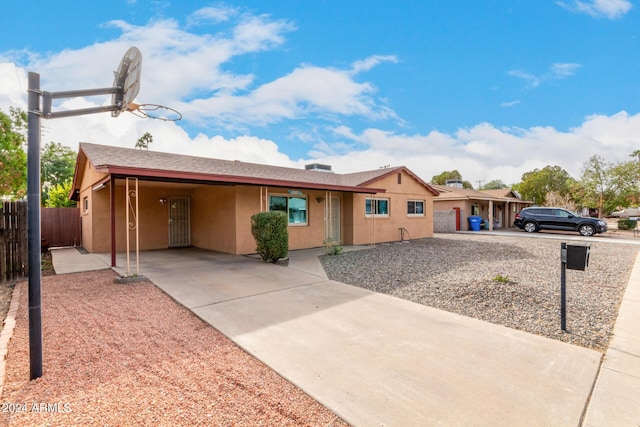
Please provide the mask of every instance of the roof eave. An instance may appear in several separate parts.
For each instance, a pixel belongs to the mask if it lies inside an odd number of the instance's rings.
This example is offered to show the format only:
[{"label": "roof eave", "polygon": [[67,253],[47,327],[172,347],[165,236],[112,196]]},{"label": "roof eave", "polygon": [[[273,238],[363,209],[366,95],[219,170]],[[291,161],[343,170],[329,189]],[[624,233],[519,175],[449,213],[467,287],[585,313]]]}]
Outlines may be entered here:
[{"label": "roof eave", "polygon": [[315,183],[251,177],[223,175],[192,172],[183,172],[152,169],[120,167],[104,165],[96,166],[97,170],[116,176],[130,176],[154,178],[160,178],[179,181],[199,181],[213,183],[256,185],[280,187],[291,187],[309,189],[332,191],[340,191],[371,194],[372,193],[385,193],[386,189],[348,186],[343,186],[332,184]]}]

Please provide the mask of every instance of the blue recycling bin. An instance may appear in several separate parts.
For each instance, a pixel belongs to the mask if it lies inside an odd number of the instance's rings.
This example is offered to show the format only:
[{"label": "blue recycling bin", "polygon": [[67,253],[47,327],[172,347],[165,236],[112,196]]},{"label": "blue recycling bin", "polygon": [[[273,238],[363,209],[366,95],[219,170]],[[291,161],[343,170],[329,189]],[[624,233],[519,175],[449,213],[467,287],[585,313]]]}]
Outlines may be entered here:
[{"label": "blue recycling bin", "polygon": [[470,227],[472,231],[480,231],[482,218],[479,216],[474,216],[476,215],[472,216],[469,216],[468,219]]}]

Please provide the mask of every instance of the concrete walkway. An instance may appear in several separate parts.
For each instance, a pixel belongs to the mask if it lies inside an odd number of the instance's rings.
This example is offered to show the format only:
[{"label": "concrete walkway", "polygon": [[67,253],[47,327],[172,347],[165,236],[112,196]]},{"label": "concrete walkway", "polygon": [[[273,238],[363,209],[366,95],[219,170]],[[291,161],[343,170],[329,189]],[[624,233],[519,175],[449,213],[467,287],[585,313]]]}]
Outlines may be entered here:
[{"label": "concrete walkway", "polygon": [[[253,258],[222,254],[189,248],[141,253],[141,272],[168,294],[351,424],[356,425],[490,425],[494,426],[531,425],[576,426],[581,424],[599,371],[601,353],[432,308],[328,280],[317,258],[322,249],[290,252],[290,266],[286,268],[264,263]],[[639,343],[636,336],[640,269],[635,269],[615,331],[621,335],[617,347],[615,338],[606,360],[587,414],[586,425],[638,425],[640,418],[637,402],[640,366],[640,352],[631,348]],[[124,257],[118,256],[116,271],[122,274],[126,269]],[[62,268],[60,253],[54,252],[54,269]],[[111,260],[108,255],[92,256],[106,264]],[[617,326],[628,317],[631,323],[619,331]],[[73,264],[71,252],[62,264]]]}]

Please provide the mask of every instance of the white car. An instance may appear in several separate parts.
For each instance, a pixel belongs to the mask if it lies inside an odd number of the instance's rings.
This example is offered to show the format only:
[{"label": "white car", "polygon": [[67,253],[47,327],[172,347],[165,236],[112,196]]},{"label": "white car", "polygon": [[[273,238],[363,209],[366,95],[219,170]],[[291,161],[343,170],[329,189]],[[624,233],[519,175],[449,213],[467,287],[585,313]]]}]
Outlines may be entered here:
[{"label": "white car", "polygon": [[620,211],[616,211],[611,213],[612,218],[613,217],[623,218],[636,217],[640,217],[640,208],[627,208]]}]

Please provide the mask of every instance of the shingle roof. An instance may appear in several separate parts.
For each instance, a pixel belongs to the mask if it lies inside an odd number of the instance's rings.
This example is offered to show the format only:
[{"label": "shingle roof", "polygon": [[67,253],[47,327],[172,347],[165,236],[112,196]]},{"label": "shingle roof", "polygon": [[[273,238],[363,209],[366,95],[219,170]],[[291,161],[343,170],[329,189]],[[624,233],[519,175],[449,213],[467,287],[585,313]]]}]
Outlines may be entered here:
[{"label": "shingle roof", "polygon": [[519,196],[510,189],[488,190],[479,190],[459,188],[437,185],[432,185],[441,193],[435,200],[450,200],[471,199],[482,200],[505,201],[516,201],[530,203],[530,202],[522,200]]},{"label": "shingle roof", "polygon": [[83,154],[97,170],[115,175],[122,175],[190,180],[281,186],[287,186],[369,193],[385,192],[383,188],[368,187],[382,177],[399,170],[405,170],[413,175],[409,170],[403,167],[380,169],[348,174],[341,174],[260,164],[183,155],[87,143],[80,143],[79,159]]},{"label": "shingle roof", "polygon": [[481,192],[497,197],[517,197],[517,196],[512,189],[508,188],[501,188],[503,189],[485,190],[481,190]]}]

